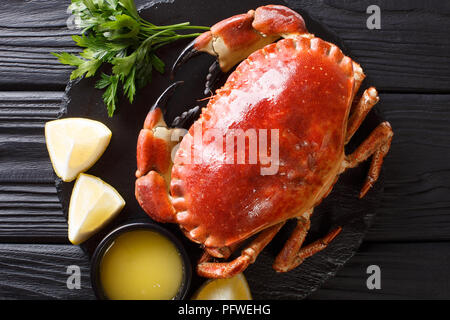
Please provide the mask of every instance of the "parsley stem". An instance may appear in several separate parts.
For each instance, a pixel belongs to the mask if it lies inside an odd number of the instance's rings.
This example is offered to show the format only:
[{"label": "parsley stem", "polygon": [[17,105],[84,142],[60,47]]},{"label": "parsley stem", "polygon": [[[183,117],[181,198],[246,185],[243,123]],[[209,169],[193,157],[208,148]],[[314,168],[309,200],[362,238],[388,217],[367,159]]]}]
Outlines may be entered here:
[{"label": "parsley stem", "polygon": [[161,26],[159,26],[152,24],[141,18],[140,21],[141,25],[149,27],[149,28],[154,30],[165,29],[194,29],[207,30],[211,29],[209,27],[201,26],[193,26],[188,22],[181,23],[177,24]]},{"label": "parsley stem", "polygon": [[156,45],[152,48],[155,50],[159,49],[159,48],[164,46],[170,43],[180,39],[196,37],[202,34],[200,33],[192,33],[194,34],[179,35],[162,39],[159,43],[159,41],[154,42]]}]

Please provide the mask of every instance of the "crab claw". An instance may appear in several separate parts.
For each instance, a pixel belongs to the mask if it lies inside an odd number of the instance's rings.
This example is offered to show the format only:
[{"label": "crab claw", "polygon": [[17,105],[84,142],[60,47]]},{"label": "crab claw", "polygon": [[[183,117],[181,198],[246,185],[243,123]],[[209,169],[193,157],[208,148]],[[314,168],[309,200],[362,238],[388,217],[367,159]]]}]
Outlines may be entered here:
[{"label": "crab claw", "polygon": [[[139,178],[145,175],[151,170],[155,170],[165,177],[167,181],[170,179],[171,157],[172,148],[178,143],[178,139],[173,139],[174,135],[174,131],[180,129],[169,129],[164,119],[163,112],[168,101],[173,94],[176,88],[184,82],[179,81],[173,84],[166,89],[151,108],[145,120],[143,129],[140,132],[137,145],[137,166],[136,177]],[[177,132],[177,138],[183,136]]]},{"label": "crab claw", "polygon": [[171,202],[167,189],[167,183],[161,175],[155,171],[151,171],[146,175],[136,180],[135,191],[135,195],[142,209],[153,219],[160,222],[174,222],[175,214],[175,210]]},{"label": "crab claw", "polygon": [[175,210],[171,203],[171,199],[168,192],[168,186],[170,185],[171,171],[173,165],[172,158],[172,150],[184,134],[183,129],[169,128],[164,120],[163,114],[169,99],[174,93],[176,88],[184,82],[179,81],[173,84],[166,89],[151,108],[145,120],[143,129],[140,132],[137,145],[137,165],[135,191],[135,196],[143,210],[153,219],[160,222],[174,222],[175,216]]},{"label": "crab claw", "polygon": [[[177,70],[186,62],[195,56],[200,55],[201,51],[197,49],[196,43],[203,40],[199,40],[202,36],[206,36],[210,34],[210,32],[206,32],[193,41],[184,49],[176,60],[172,67],[171,72],[171,78],[173,79]],[[217,60],[210,66],[207,74],[205,86],[204,95],[206,96],[213,93],[215,85],[219,82],[223,74],[224,74],[221,69]]]},{"label": "crab claw", "polygon": [[[176,60],[172,67],[171,72],[171,78],[173,79],[176,72],[182,64],[183,64],[189,60],[193,57],[201,53],[200,51],[196,49],[196,42],[198,38],[195,39],[195,40],[190,43],[183,49],[181,53]],[[203,34],[199,36],[200,38]],[[210,31],[206,32],[207,33]]]},{"label": "crab claw", "polygon": [[175,72],[181,65],[200,52],[205,52],[217,57],[221,70],[224,72],[231,70],[236,64],[245,59],[253,52],[277,40],[282,37],[290,37],[296,35],[311,37],[305,26],[303,18],[296,12],[284,6],[278,5],[266,5],[258,8],[249,12],[231,17],[220,22],[211,27],[211,30],[204,33],[198,37],[189,45],[184,49],[171,70]]},{"label": "crab claw", "polygon": [[160,96],[156,101],[152,107],[151,106],[150,112],[158,108],[159,108],[165,111],[167,104],[169,100],[173,95],[177,87],[178,87],[184,83],[183,81],[177,81],[168,87]]}]

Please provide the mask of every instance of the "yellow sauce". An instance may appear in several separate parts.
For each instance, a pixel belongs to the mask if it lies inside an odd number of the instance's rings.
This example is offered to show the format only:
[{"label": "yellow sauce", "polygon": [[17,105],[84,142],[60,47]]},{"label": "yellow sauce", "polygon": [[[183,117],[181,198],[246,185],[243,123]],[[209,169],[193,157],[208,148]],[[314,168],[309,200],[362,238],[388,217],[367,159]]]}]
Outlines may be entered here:
[{"label": "yellow sauce", "polygon": [[102,258],[100,266],[100,278],[103,289],[107,297],[112,300],[166,300],[174,298],[178,292],[182,283],[183,273],[183,264],[182,259],[175,245],[168,239],[164,236],[156,232],[145,230],[138,230],[134,231],[130,231],[118,236],[107,250]]},{"label": "yellow sauce", "polygon": [[196,294],[193,299],[196,300],[252,300],[251,294],[249,289],[248,284],[243,274],[242,273],[228,279],[219,279],[211,280],[207,282],[200,288]]}]

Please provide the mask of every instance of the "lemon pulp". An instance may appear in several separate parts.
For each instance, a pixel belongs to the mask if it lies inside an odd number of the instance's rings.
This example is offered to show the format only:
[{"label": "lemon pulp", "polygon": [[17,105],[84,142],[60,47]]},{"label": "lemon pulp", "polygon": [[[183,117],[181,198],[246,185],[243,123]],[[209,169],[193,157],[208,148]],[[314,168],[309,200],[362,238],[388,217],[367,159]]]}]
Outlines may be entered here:
[{"label": "lemon pulp", "polygon": [[242,273],[228,279],[217,279],[206,282],[199,290],[195,296],[193,300],[250,300],[252,299],[249,287],[247,281]]},{"label": "lemon pulp", "polygon": [[78,178],[73,189],[69,207],[68,232],[69,240],[74,244],[79,244],[83,242],[100,229],[118,214],[125,205],[125,201],[114,188],[97,177],[87,174],[81,173]]},{"label": "lemon pulp", "polygon": [[99,159],[106,149],[110,141],[112,133],[105,125],[97,121],[83,118],[68,118],[50,121],[45,124],[45,139],[51,162],[56,173],[63,181],[68,182],[73,181],[78,175],[78,174],[87,170]]},{"label": "lemon pulp", "polygon": [[129,231],[117,237],[106,251],[100,263],[100,280],[104,291],[107,297],[112,300],[166,300],[174,298],[178,292],[182,283],[183,273],[183,265],[181,257],[175,245],[168,239],[164,236],[154,231],[142,230]]}]

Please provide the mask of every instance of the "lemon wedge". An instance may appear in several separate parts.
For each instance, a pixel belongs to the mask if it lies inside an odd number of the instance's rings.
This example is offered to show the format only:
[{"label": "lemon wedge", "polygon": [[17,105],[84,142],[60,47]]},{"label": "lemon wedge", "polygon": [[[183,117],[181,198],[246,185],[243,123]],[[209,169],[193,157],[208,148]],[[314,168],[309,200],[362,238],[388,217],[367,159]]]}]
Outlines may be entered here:
[{"label": "lemon wedge", "polygon": [[208,281],[199,289],[193,298],[195,300],[252,300],[252,298],[248,284],[243,274],[241,273],[229,279],[216,279]]},{"label": "lemon wedge", "polygon": [[81,173],[75,183],[70,200],[68,219],[69,228],[68,232],[70,242],[77,245],[83,242],[96,232],[113,218],[121,211],[125,204],[124,200],[118,192],[114,188],[97,177],[87,174]]},{"label": "lemon wedge", "polygon": [[87,170],[99,159],[106,149],[110,141],[112,133],[105,125],[97,121],[81,118],[66,118],[47,122],[45,125],[45,134],[46,144],[55,173],[65,182],[73,181],[78,175],[78,174]]}]

